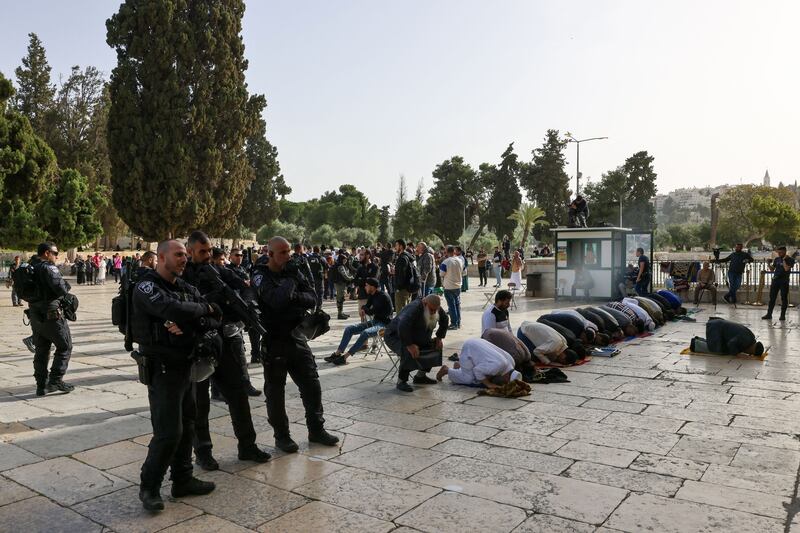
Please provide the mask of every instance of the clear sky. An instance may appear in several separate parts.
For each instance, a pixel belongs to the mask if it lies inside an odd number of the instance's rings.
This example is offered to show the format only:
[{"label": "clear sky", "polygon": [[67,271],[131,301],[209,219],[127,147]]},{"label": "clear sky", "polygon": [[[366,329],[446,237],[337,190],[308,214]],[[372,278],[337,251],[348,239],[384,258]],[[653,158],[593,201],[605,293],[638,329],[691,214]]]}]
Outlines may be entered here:
[{"label": "clear sky", "polygon": [[[283,173],[293,189],[292,199],[307,199],[345,183],[355,184],[377,204],[393,204],[400,173],[414,186],[421,177],[429,188],[434,165],[456,154],[474,165],[496,161],[511,140],[523,160],[528,160],[549,127],[582,137],[607,136],[611,139],[582,145],[581,173],[596,179],[639,149],[654,155],[660,193],[681,187],[760,181],[766,168],[776,181],[793,182],[800,177],[800,67],[799,2],[794,0],[536,1],[407,0],[402,2],[368,0],[282,1],[248,1],[244,29],[250,91],[267,94],[269,139],[278,146]],[[116,57],[105,41],[105,20],[118,9],[117,0],[27,0],[3,2],[0,12],[0,71],[11,78],[26,50],[28,32],[36,32],[44,42],[54,74],[67,73],[72,64],[93,65],[110,74]],[[568,174],[575,175],[575,146],[568,149]]]}]

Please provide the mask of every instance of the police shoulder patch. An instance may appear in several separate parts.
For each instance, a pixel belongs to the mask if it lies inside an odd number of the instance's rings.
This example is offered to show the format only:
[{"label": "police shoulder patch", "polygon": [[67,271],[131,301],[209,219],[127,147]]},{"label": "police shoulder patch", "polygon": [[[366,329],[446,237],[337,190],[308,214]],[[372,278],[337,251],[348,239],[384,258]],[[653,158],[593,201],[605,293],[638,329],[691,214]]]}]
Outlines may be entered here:
[{"label": "police shoulder patch", "polygon": [[263,280],[263,275],[259,274],[256,274],[252,279],[252,285],[256,287],[260,286],[260,285]]},{"label": "police shoulder patch", "polygon": [[153,282],[151,281],[144,281],[138,284],[138,288],[142,293],[150,295],[153,291]]},{"label": "police shoulder patch", "polygon": [[52,264],[48,264],[47,267],[51,272],[55,273],[59,273],[59,270],[57,266]]}]

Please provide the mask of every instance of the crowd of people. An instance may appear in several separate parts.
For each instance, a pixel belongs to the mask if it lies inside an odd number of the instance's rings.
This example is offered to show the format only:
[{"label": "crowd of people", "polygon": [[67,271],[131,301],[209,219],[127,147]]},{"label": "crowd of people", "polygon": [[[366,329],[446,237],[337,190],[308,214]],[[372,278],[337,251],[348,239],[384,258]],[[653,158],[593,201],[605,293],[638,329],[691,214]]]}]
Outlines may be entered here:
[{"label": "crowd of people", "polygon": [[[468,257],[459,246],[447,246],[435,251],[424,242],[410,243],[400,239],[391,244],[336,250],[316,246],[309,250],[276,236],[262,249],[214,248],[205,233],[196,230],[186,241],[164,240],[156,250],[122,262],[110,257],[112,269],[131,274],[119,293],[125,300],[124,323],[119,323],[138,366],[140,382],[147,384],[153,434],[142,469],[139,497],[145,509],[157,512],[165,507],[159,491],[168,468],[171,473],[173,498],[212,492],[216,485],[193,476],[192,460],[204,470],[218,470],[209,426],[210,400],[226,401],[241,461],[267,462],[271,455],[257,446],[249,397],[259,395],[250,378],[243,334],[250,336],[250,362],[263,365],[267,414],[278,450],[293,454],[300,448],[291,435],[285,404],[286,379],[290,376],[300,390],[309,441],[331,446],[339,440],[325,429],[321,385],[308,340],[327,330],[327,315],[321,311],[324,299],[336,300],[338,319],[349,320],[343,305],[346,297],[357,300],[359,318],[345,328],[336,350],[323,360],[330,365],[343,365],[378,334],[398,360],[395,389],[412,394],[417,386],[434,385],[446,377],[455,384],[481,387],[495,396],[513,395],[514,385],[567,379],[557,368],[581,363],[590,355],[614,352],[608,345],[652,330],[687,314],[681,300],[669,290],[649,292],[649,263],[640,248],[635,296],[625,296],[603,304],[559,309],[515,325],[510,312],[513,292],[500,289],[482,316],[480,334],[468,338],[449,366],[442,358],[447,332],[462,328],[460,297],[467,288]],[[28,302],[37,396],[75,390],[65,379],[72,348],[68,321],[76,319],[77,300],[55,264],[60,252],[54,242],[41,243],[32,262],[31,280],[39,289],[22,297]],[[763,354],[764,348],[744,326],[722,320],[709,322],[706,338],[693,338],[690,349],[697,352]],[[521,272],[522,256],[505,238],[490,260],[509,261],[512,283]],[[786,297],[780,284],[794,265],[783,250],[773,262],[775,293]],[[94,265],[94,257],[106,268],[101,253],[82,261]],[[489,263],[489,256],[481,249],[477,260]],[[48,372],[51,346],[56,352]]]}]

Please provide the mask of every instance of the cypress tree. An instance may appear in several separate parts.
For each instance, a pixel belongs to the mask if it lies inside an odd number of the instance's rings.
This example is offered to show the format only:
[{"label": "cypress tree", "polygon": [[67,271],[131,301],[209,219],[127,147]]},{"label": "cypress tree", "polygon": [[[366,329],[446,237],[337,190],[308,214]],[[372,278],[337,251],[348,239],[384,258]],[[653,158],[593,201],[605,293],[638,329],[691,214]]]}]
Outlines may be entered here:
[{"label": "cypress tree", "polygon": [[522,198],[518,182],[518,178],[520,167],[518,157],[515,153],[511,142],[501,156],[501,161],[498,167],[490,174],[491,180],[486,186],[491,190],[485,220],[489,227],[496,234],[498,239],[502,239],[503,235],[512,235],[517,223],[507,218],[519,208]]},{"label": "cypress tree", "polygon": [[113,203],[122,218],[134,232],[151,241],[183,235],[199,226],[212,234],[222,235],[235,224],[248,188],[254,176],[245,153],[246,139],[254,129],[263,106],[263,99],[249,97],[243,75],[247,67],[240,33],[244,7],[243,0],[126,0],[107,23],[107,43],[117,51],[117,65],[112,72],[110,86],[111,106],[108,122],[108,142],[112,169]]},{"label": "cypress tree", "polygon": [[45,50],[41,41],[35,33],[30,33],[26,57],[22,57],[22,65],[15,70],[17,81],[17,90],[14,103],[16,109],[28,118],[35,132],[46,139],[49,139],[48,118],[47,116],[52,107],[55,93],[55,86],[51,84],[50,72],[51,68],[47,60]]}]

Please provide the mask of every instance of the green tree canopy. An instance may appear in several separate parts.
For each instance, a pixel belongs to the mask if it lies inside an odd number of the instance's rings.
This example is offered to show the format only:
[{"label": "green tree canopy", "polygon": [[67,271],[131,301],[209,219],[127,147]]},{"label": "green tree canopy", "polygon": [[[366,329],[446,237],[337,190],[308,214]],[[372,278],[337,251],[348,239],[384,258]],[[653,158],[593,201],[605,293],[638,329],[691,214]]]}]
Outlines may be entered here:
[{"label": "green tree canopy", "polygon": [[482,208],[481,202],[485,189],[474,169],[460,156],[455,156],[439,164],[433,171],[434,186],[430,189],[426,210],[429,215],[429,226],[434,234],[446,243],[456,243],[463,233],[466,219],[467,226]]},{"label": "green tree canopy", "polygon": [[[126,0],[107,22],[107,43],[117,51],[117,65],[112,72],[110,85],[111,105],[108,122],[108,139],[113,181],[113,202],[125,222],[138,234],[151,241],[183,234],[199,226],[212,234],[221,234],[234,225],[254,174],[245,152],[247,138],[254,130],[263,107],[263,99],[249,97],[244,76],[247,67],[241,33],[244,4],[242,0],[193,0]],[[159,216],[143,216],[144,211]]]},{"label": "green tree canopy", "polygon": [[531,204],[524,203],[508,216],[508,219],[513,222],[515,226],[522,228],[522,235],[520,245],[524,250],[527,244],[527,239],[532,228],[539,226],[543,227],[549,225],[545,218],[546,214],[544,210]]},{"label": "green tree canopy", "polygon": [[102,233],[102,226],[99,219],[98,210],[106,201],[103,193],[102,186],[94,189],[89,186],[88,179],[75,170],[66,168],[61,174],[54,187],[48,191],[38,210],[38,220],[50,238],[64,248],[71,248],[89,243]]},{"label": "green tree canopy", "polygon": [[317,245],[338,246],[341,244],[336,235],[336,230],[328,224],[322,224],[322,225],[313,230],[309,236],[309,240],[312,245]]},{"label": "green tree canopy", "polygon": [[[795,197],[793,192],[786,188],[775,188],[746,184],[730,188],[721,195],[718,204],[720,209],[718,242],[732,244],[736,242],[742,242],[746,246],[752,241],[759,239],[771,240],[766,235],[771,232],[768,221],[782,208],[774,203],[761,201],[756,202],[756,198],[764,199],[770,198],[779,204],[783,204],[792,208],[795,204]],[[778,237],[779,242],[782,236],[773,234],[773,238]]]},{"label": "green tree canopy", "polygon": [[527,191],[527,195],[529,200],[544,210],[546,219],[554,225],[563,225],[566,220],[566,212],[570,199],[569,178],[564,169],[566,163],[564,153],[567,143],[559,137],[559,131],[551,128],[547,133],[542,147],[534,150],[532,162],[523,165],[520,174],[520,183]]},{"label": "green tree canopy", "polygon": [[652,230],[656,228],[655,210],[650,200],[655,197],[657,191],[655,182],[657,176],[653,166],[654,157],[649,155],[647,151],[640,151],[627,158],[623,166],[623,170],[626,176],[626,184],[629,192],[627,198],[627,205],[623,207],[623,223],[628,227],[643,230]]},{"label": "green tree canopy", "polygon": [[622,201],[623,215],[627,209],[629,191],[627,185],[627,177],[623,168],[619,167],[611,171],[604,173],[600,181],[587,183],[583,190],[583,194],[589,203],[590,214],[589,225],[594,226],[604,223],[610,223],[614,225],[619,225],[620,198]]},{"label": "green tree canopy", "polygon": [[500,164],[496,167],[487,168],[485,185],[489,196],[484,216],[482,219],[499,240],[504,235],[512,235],[516,224],[508,217],[519,208],[522,200],[518,180],[521,166],[518,161],[518,157],[514,152],[514,143],[510,143],[501,156]]},{"label": "green tree canopy", "polygon": [[8,103],[15,93],[10,81],[0,74],[0,214],[0,246],[28,248],[37,244],[46,237],[46,233],[39,224],[36,217],[36,210],[45,193],[54,183],[57,169],[55,154],[42,138],[35,134],[27,117],[16,111],[8,108]]},{"label": "green tree canopy", "polygon": [[[420,201],[416,199],[407,200],[398,207],[394,215],[392,224],[394,239],[400,239],[416,241],[426,239],[430,234],[426,226],[426,222],[425,207]],[[384,239],[384,242],[389,239]]]}]

